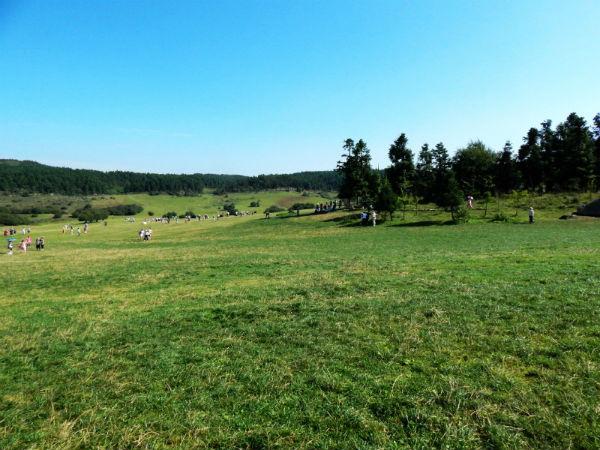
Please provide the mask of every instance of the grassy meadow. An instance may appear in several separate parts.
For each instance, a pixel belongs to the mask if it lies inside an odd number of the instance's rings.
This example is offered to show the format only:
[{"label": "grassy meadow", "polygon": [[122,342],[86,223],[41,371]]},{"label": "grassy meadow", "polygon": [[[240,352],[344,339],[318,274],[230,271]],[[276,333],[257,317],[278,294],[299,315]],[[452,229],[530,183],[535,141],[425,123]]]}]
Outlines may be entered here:
[{"label": "grassy meadow", "polygon": [[[92,223],[88,235],[73,236],[59,232],[66,220],[33,225],[32,236],[46,236],[46,251],[0,256],[0,448],[558,448],[600,448],[600,220],[557,220],[564,212],[559,206],[539,211],[535,225],[525,224],[526,212],[520,212],[514,223],[491,223],[477,214],[469,224],[447,225],[448,214],[418,213],[374,227],[363,227],[343,218],[347,213],[264,219],[261,214],[213,221],[153,225],[153,241],[141,242],[136,235],[141,224],[110,217],[107,226]],[[138,195],[93,199],[94,207],[116,202],[141,204],[158,215],[170,210],[214,213],[223,198],[206,194],[197,198]],[[231,195],[239,210],[260,196],[260,211],[272,204],[318,201],[292,192]]]}]

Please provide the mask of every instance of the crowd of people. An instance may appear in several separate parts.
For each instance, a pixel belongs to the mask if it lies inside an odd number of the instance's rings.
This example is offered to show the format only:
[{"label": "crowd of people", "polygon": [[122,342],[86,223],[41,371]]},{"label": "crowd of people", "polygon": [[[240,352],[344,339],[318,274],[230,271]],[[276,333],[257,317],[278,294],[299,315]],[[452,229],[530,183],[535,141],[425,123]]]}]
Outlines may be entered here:
[{"label": "crowd of people", "polygon": [[[16,245],[17,249],[25,254],[33,242],[31,235],[27,235],[26,237],[22,238],[18,244],[16,244],[17,241],[18,239],[13,236],[17,235],[16,229],[5,229],[2,234],[6,237],[7,245],[7,255],[13,255],[14,251]],[[45,246],[45,239],[42,235],[42,237],[37,237],[35,241],[35,246],[38,251],[44,250]],[[31,233],[31,228],[23,228],[24,234],[27,232]]]},{"label": "crowd of people", "polygon": [[315,207],[314,213],[317,214],[325,213],[334,212],[339,208],[341,208],[342,205],[341,200],[338,201],[334,200],[329,202],[316,204]]},{"label": "crowd of people", "polygon": [[[17,229],[13,228],[8,228],[3,230],[3,235],[6,236],[15,236],[13,235],[19,234],[18,233]],[[31,227],[26,227],[28,228],[23,227],[25,228],[22,228],[21,233],[23,235],[32,233],[31,232]]]},{"label": "crowd of people", "polygon": [[[76,227],[71,224],[65,224],[62,229],[62,234],[67,234],[81,236],[82,232],[81,226]],[[89,225],[86,221],[83,226],[83,234],[87,234],[89,229]]]}]

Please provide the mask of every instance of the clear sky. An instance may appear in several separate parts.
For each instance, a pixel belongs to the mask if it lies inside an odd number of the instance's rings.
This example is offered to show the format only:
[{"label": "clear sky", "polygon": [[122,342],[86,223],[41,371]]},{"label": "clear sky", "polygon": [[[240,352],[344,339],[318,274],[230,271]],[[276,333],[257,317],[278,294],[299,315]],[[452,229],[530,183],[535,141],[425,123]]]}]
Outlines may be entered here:
[{"label": "clear sky", "polygon": [[517,146],[528,128],[550,117],[556,124],[574,110],[590,121],[600,108],[600,1],[490,1],[378,1],[240,0],[236,1],[0,0],[0,157],[35,160],[50,164],[84,168],[186,173],[199,172],[252,174],[334,169],[344,138],[365,139],[372,151],[374,166],[386,167],[388,145],[403,131],[416,154],[422,144],[443,141],[452,152],[472,139],[480,139],[497,151],[508,138]]}]

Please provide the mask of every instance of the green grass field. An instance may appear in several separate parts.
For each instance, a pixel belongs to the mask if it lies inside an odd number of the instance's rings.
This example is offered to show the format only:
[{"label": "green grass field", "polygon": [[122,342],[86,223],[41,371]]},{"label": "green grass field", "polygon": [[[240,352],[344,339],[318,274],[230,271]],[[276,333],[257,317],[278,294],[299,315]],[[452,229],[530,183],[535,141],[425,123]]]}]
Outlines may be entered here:
[{"label": "green grass field", "polygon": [[[373,228],[330,219],[344,214],[265,219],[260,215],[216,221],[153,225],[154,240],[146,243],[137,239],[138,224],[125,223],[122,218],[110,218],[107,226],[92,223],[89,235],[73,236],[60,234],[62,221],[33,226],[33,236],[46,236],[46,251],[0,256],[0,449],[41,448],[537,448],[600,448],[600,222],[596,220],[557,221],[561,211],[540,211],[537,224],[491,223],[478,219],[463,225],[430,225],[448,217],[411,216]],[[157,214],[196,205],[172,204],[169,197],[129,196]],[[278,197],[263,200],[260,209],[282,200]]]}]

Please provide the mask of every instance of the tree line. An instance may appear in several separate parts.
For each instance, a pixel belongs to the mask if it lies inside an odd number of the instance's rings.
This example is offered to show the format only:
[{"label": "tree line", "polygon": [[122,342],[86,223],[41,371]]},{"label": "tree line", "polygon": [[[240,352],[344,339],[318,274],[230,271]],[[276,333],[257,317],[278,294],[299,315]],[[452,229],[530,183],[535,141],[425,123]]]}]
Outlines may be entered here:
[{"label": "tree line", "polygon": [[525,135],[522,143],[516,151],[508,140],[501,152],[495,152],[480,141],[473,141],[450,157],[446,147],[441,142],[432,147],[426,143],[422,145],[415,162],[414,152],[408,147],[408,137],[403,133],[391,144],[388,153],[391,165],[382,171],[372,170],[370,152],[365,141],[348,139],[344,142],[342,160],[338,162],[337,171],[343,176],[338,196],[358,205],[371,206],[381,211],[393,212],[399,205],[413,199],[425,203],[433,203],[455,211],[463,202],[467,195],[482,197],[522,190],[538,193],[569,191],[597,191],[600,187],[600,113],[595,116],[591,127],[586,123],[585,119],[572,112],[564,121],[553,128],[550,120],[542,122],[539,128],[530,128]]},{"label": "tree line", "polygon": [[204,188],[215,189],[217,193],[254,191],[268,189],[325,190],[329,191],[338,189],[340,181],[340,174],[334,171],[303,172],[291,174],[250,176],[232,175],[198,174],[183,175],[142,173],[123,171],[104,172],[95,170],[75,169],[47,166],[33,161],[0,160],[0,191],[9,192],[28,192],[76,195],[133,193],[145,192],[150,193],[165,193],[181,195],[193,195],[202,193]]}]

